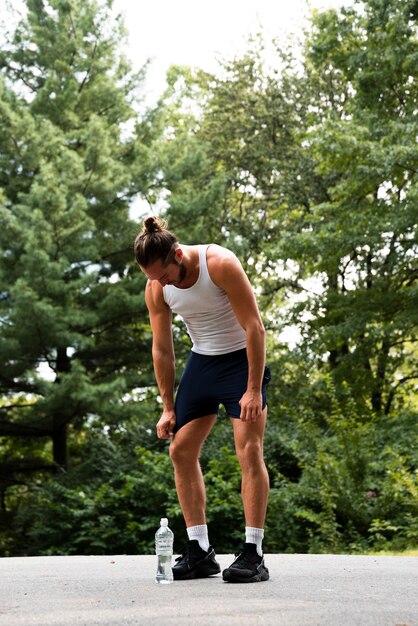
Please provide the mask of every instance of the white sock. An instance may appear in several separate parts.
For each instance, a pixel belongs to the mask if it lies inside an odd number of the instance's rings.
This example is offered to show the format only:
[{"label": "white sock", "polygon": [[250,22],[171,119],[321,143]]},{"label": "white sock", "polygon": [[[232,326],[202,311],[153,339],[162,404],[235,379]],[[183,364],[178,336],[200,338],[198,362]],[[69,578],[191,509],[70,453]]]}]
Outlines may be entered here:
[{"label": "white sock", "polygon": [[258,555],[261,556],[263,555],[262,547],[262,543],[264,535],[264,529],[257,528],[251,527],[245,527],[246,542],[249,543],[256,544],[256,547]]},{"label": "white sock", "polygon": [[210,546],[208,536],[208,528],[206,524],[202,525],[199,525],[187,528],[187,532],[189,540],[197,540],[201,548],[207,552]]}]

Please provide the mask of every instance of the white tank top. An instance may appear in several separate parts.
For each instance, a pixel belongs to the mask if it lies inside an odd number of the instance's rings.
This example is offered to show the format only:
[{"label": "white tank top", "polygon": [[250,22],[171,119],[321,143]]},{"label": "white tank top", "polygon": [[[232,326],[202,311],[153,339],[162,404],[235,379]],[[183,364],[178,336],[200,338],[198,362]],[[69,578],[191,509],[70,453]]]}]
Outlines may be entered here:
[{"label": "white tank top", "polygon": [[239,323],[236,317],[225,291],[214,284],[209,274],[206,257],[206,251],[210,244],[198,246],[199,252],[199,277],[193,286],[182,290],[172,285],[166,285],[163,289],[164,300],[173,312],[179,315],[184,321],[193,344],[192,351],[205,355],[219,355],[235,351],[246,347],[246,333]]}]

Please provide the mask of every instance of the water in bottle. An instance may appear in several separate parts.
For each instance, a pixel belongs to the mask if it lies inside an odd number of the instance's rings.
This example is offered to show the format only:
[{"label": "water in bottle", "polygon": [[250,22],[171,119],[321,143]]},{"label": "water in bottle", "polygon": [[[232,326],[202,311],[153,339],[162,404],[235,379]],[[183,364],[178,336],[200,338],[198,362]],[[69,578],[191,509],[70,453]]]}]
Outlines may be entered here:
[{"label": "water in bottle", "polygon": [[155,547],[158,560],[157,570],[155,578],[155,582],[161,584],[169,584],[173,582],[172,564],[173,546],[174,534],[168,526],[168,522],[167,518],[162,518],[160,522],[160,526],[155,535]]}]

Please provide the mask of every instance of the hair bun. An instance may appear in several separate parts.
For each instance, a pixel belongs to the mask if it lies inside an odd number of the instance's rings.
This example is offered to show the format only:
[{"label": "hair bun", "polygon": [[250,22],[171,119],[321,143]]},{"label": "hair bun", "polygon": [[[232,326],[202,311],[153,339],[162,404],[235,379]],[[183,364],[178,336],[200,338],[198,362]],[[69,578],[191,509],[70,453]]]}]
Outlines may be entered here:
[{"label": "hair bun", "polygon": [[155,216],[149,216],[143,221],[144,227],[144,233],[150,234],[156,232],[160,232],[166,228],[166,222],[163,220]]},{"label": "hair bun", "polygon": [[134,247],[136,261],[141,269],[148,267],[157,261],[167,264],[170,255],[177,246],[177,239],[175,235],[168,230],[166,221],[154,215],[150,215],[143,220],[143,226],[142,231],[136,236]]}]

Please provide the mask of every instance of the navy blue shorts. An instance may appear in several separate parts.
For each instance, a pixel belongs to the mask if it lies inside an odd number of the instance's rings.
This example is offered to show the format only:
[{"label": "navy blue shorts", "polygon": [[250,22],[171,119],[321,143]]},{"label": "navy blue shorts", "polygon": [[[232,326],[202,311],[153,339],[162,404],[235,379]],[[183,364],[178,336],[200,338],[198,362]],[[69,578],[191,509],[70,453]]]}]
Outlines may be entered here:
[{"label": "navy blue shorts", "polygon": [[[247,388],[248,376],[248,364],[246,348],[228,354],[209,356],[191,352],[177,391],[175,404],[176,420],[175,432],[189,422],[197,418],[213,414],[218,414],[220,403],[224,406],[228,416],[239,419],[241,410],[239,403]],[[262,407],[265,408],[267,401],[267,391],[266,387],[271,378],[270,371],[266,365],[262,385]]]}]

